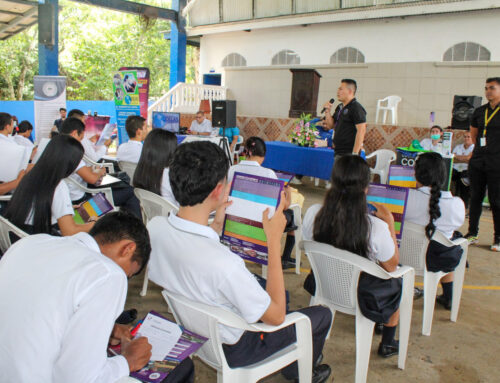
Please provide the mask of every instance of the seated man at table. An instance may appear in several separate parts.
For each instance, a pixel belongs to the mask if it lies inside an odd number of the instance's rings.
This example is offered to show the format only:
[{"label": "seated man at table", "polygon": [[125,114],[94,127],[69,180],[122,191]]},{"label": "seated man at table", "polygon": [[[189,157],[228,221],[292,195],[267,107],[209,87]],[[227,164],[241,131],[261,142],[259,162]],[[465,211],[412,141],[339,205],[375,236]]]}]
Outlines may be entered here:
[{"label": "seated man at table", "polygon": [[206,119],[203,111],[199,111],[196,113],[196,117],[191,124],[189,131],[188,129],[188,134],[210,136],[212,132],[212,126],[211,122],[207,119]]},{"label": "seated man at table", "polygon": [[[280,242],[286,221],[283,212],[285,197],[283,192],[280,204],[272,218],[268,219],[268,210],[263,212],[263,224],[268,246],[268,277],[265,291],[246,267],[244,261],[220,242],[219,235],[223,225],[226,207],[229,206],[227,177],[229,165],[226,156],[221,148],[211,142],[192,142],[178,146],[170,168],[170,181],[173,193],[180,206],[178,213],[168,217],[158,216],[149,221],[148,228],[152,243],[152,253],[149,278],[164,289],[192,300],[212,306],[225,308],[240,316],[249,323],[260,321],[270,325],[279,325],[285,320],[286,304],[284,280],[280,254]],[[295,342],[295,326],[291,325],[278,331],[265,334],[220,326],[220,333],[227,362],[233,368],[246,366],[259,362]],[[320,364],[323,345],[332,320],[331,311],[322,305],[297,310],[311,319],[313,351],[312,359],[314,368],[312,383],[326,382],[331,372],[329,365]],[[298,374],[297,363],[293,363],[281,371],[287,379],[296,379]],[[208,226],[209,214],[215,210],[216,215],[212,225]]]}]

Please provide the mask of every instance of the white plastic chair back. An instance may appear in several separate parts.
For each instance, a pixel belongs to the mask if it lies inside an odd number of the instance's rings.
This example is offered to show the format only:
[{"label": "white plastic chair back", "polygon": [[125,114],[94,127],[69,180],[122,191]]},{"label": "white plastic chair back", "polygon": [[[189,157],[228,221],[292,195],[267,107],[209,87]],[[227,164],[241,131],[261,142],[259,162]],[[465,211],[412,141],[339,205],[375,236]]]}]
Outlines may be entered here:
[{"label": "white plastic chair back", "polygon": [[[296,312],[287,315],[284,322],[279,326],[271,326],[259,323],[249,324],[242,318],[229,310],[192,301],[182,296],[163,290],[162,294],[173,313],[177,323],[189,330],[208,338],[207,342],[195,353],[206,363],[217,370],[217,382],[256,382],[297,360],[299,368],[299,381],[304,382],[310,382],[312,378],[312,349],[311,326],[309,318],[303,314]],[[227,364],[223,350],[219,330],[220,324],[249,331],[260,332],[273,332],[290,325],[296,325],[296,342],[272,355],[264,360],[249,366],[231,369]]]},{"label": "white plastic chair back", "polygon": [[375,157],[376,162],[374,168],[370,168],[370,172],[373,174],[378,174],[380,178],[380,184],[387,184],[388,180],[389,171],[391,163],[396,160],[397,156],[393,151],[386,149],[379,149],[365,157],[368,159]]},{"label": "white plastic chair back", "polygon": [[91,158],[84,154],[83,159],[84,162],[89,166],[102,167],[106,168],[108,174],[109,173],[113,173],[114,171],[114,165],[111,163],[98,163],[92,160]]},{"label": "white plastic chair back", "polygon": [[391,273],[387,272],[375,263],[369,260],[347,251],[338,249],[329,245],[312,241],[302,241],[301,245],[309,259],[315,276],[316,286],[315,294],[311,300],[311,305],[318,304],[323,304],[331,308],[334,315],[337,310],[346,314],[355,315],[356,321],[356,370],[355,379],[356,383],[364,383],[367,379],[369,361],[373,332],[374,322],[367,318],[361,313],[357,299],[357,291],[359,276],[361,271],[383,279],[403,277],[403,283],[400,307],[399,339],[400,343],[398,361],[398,368],[404,369],[406,360],[409,337],[413,303],[414,271],[411,267],[404,266]]},{"label": "white plastic chair back", "polygon": [[390,108],[397,107],[397,106],[401,100],[402,100],[400,96],[394,95],[390,96],[389,96],[384,99],[385,100],[387,101],[387,105],[386,106]]},{"label": "white plastic chair back", "polygon": [[17,227],[6,219],[0,215],[0,252],[5,253],[12,244],[10,238],[9,233],[12,233],[16,235],[20,238],[28,237],[28,234],[22,230]]},{"label": "white plastic chair back", "polygon": [[400,262],[401,264],[410,266],[414,268],[416,275],[423,276],[426,269],[425,259],[429,241],[425,234],[425,228],[426,227],[409,222],[405,222],[399,250],[400,254]]},{"label": "white plastic chair back", "polygon": [[172,211],[178,211],[177,207],[172,204],[168,201],[162,197],[152,192],[142,189],[138,188],[134,188],[134,193],[140,202],[141,208],[143,215],[143,220],[146,224],[153,218],[157,216],[167,216]]},{"label": "white plastic chair back", "polygon": [[122,171],[126,172],[132,182],[134,176],[135,170],[137,166],[137,163],[125,161],[119,161],[119,166]]},{"label": "white plastic chair back", "polygon": [[378,123],[379,119],[380,111],[383,111],[382,123],[386,123],[387,115],[388,112],[391,112],[392,117],[391,122],[393,125],[397,125],[397,110],[399,102],[402,100],[400,96],[392,95],[377,101],[377,107],[376,112],[375,123]]},{"label": "white plastic chair back", "polygon": [[97,188],[89,188],[82,185],[71,177],[68,177],[64,179],[68,184],[68,182],[75,186],[79,189],[87,193],[91,194],[104,193],[106,198],[116,210],[115,206],[111,187]]}]

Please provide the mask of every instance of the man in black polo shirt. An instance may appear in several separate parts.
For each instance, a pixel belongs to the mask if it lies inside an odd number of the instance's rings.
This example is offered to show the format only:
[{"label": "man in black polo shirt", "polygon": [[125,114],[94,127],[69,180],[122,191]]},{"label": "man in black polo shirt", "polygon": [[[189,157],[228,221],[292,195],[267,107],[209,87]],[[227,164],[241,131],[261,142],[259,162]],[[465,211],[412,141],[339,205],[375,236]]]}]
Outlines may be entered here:
[{"label": "man in black polo shirt", "polygon": [[469,162],[470,189],[471,193],[470,207],[469,230],[466,236],[471,244],[477,242],[479,222],[482,210],[482,204],[487,187],[494,223],[494,239],[491,251],[500,251],[500,77],[486,79],[485,96],[489,102],[475,110],[472,119],[470,129],[472,140],[475,144],[473,155]]},{"label": "man in black polo shirt", "polygon": [[62,118],[57,119],[54,121],[54,125],[52,129],[52,131],[56,131],[60,133],[61,129],[63,123],[66,118],[66,112],[67,112],[65,108],[61,108],[59,109],[60,117]]},{"label": "man in black polo shirt", "polygon": [[335,152],[335,156],[350,154],[359,154],[362,147],[366,130],[366,112],[362,105],[356,100],[355,95],[357,88],[356,81],[351,79],[343,79],[337,91],[337,97],[340,102],[332,116],[330,111],[332,106],[332,103],[327,103],[325,107],[327,111],[325,114],[327,127],[330,129],[335,129],[333,140],[333,144]]}]

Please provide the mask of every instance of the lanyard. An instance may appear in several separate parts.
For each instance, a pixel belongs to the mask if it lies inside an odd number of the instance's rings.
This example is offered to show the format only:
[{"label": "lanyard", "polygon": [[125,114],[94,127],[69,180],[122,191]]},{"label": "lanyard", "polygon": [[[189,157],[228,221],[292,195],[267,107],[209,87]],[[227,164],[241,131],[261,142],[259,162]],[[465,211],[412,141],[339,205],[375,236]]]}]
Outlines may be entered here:
[{"label": "lanyard", "polygon": [[500,108],[500,106],[497,106],[495,110],[494,110],[492,114],[488,119],[488,108],[485,109],[485,121],[484,126],[483,137],[486,137],[487,127],[487,126],[492,119],[496,114]]}]

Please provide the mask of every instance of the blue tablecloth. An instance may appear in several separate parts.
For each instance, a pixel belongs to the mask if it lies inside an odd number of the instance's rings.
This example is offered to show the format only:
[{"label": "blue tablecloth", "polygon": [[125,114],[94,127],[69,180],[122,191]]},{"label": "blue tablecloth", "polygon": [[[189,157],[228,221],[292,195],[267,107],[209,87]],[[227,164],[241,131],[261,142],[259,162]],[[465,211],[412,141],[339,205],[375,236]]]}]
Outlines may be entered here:
[{"label": "blue tablecloth", "polygon": [[321,179],[329,180],[331,175],[334,159],[334,150],[330,148],[311,148],[301,147],[287,142],[275,141],[266,141],[266,155],[265,160],[262,165],[267,168],[288,172],[293,174],[297,174],[320,178]]}]

